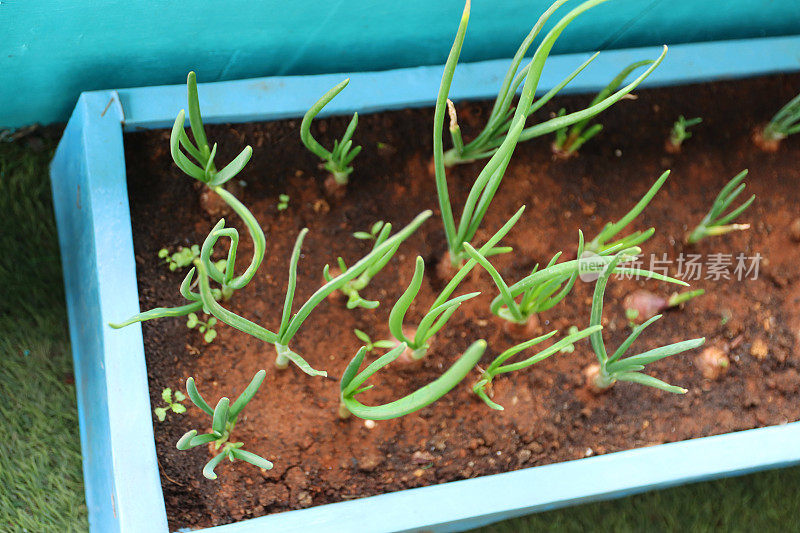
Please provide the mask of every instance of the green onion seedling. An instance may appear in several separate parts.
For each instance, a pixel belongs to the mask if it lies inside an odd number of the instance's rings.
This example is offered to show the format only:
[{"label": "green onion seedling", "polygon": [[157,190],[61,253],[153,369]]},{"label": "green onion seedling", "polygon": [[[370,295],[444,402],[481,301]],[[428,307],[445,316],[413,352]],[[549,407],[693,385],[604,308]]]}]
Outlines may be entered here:
[{"label": "green onion seedling", "polygon": [[182,403],[186,398],[184,394],[177,390],[173,393],[172,388],[164,388],[162,391],[161,397],[166,406],[158,407],[153,410],[157,418],[160,422],[164,422],[167,412],[171,411],[177,414],[181,414],[186,412],[186,408]]},{"label": "green onion seedling", "polygon": [[289,195],[285,194],[280,194],[279,197],[279,201],[277,205],[278,212],[279,211],[283,211],[287,209],[289,205],[290,198]]},{"label": "green onion seedling", "polygon": [[214,327],[217,323],[217,319],[215,317],[211,317],[206,321],[200,320],[196,314],[192,312],[187,315],[187,321],[186,326],[190,329],[198,328],[198,330],[203,336],[206,343],[210,343],[216,338],[217,333]]},{"label": "green onion seedling", "polygon": [[347,185],[349,177],[353,170],[351,163],[361,151],[361,146],[353,146],[352,137],[358,122],[358,113],[354,114],[341,140],[335,140],[332,151],[327,150],[311,135],[310,128],[312,121],[325,106],[349,84],[350,79],[348,78],[338,84],[327,92],[307,111],[302,120],[300,136],[303,143],[309,150],[325,162],[323,167],[330,172],[336,185],[341,186]]},{"label": "green onion seedling", "polygon": [[[407,363],[422,359],[427,354],[431,339],[439,330],[443,328],[462,303],[481,294],[474,292],[450,299],[450,297],[466,276],[478,263],[476,259],[471,259],[461,267],[429,307],[415,328],[407,327],[404,323],[406,314],[419,292],[423,280],[425,264],[422,257],[417,256],[414,273],[407,289],[398,299],[390,312],[389,321],[389,329],[398,344],[404,344],[408,351],[402,353],[401,362]],[[497,245],[516,223],[526,208],[523,206],[479,249],[484,255],[498,249]]]},{"label": "green onion seedling", "polygon": [[[536,88],[546,61],[556,40],[568,25],[578,16],[589,9],[608,0],[590,0],[579,5],[560,20],[543,39],[526,68],[521,71],[512,85],[517,67],[530,43],[523,45],[505,79],[496,106],[502,131],[483,146],[478,153],[467,156],[467,160],[490,157],[474,182],[465,202],[458,227],[455,220],[448,192],[442,138],[445,113],[449,111],[451,118],[451,130],[454,134],[454,143],[459,147],[460,131],[451,105],[448,111],[447,100],[453,76],[463,43],[470,12],[470,2],[466,3],[454,42],[446,62],[435,107],[433,131],[433,157],[437,191],[448,247],[449,261],[454,270],[467,259],[463,244],[471,241],[479,227],[500,184],[518,142],[548,133],[597,113],[602,109],[590,108],[526,128],[525,123],[529,115]],[[566,0],[559,0],[544,13],[527,40],[532,40],[550,16]],[[666,46],[664,52],[639,78],[622,90],[630,91],[660,63],[666,52]],[[523,88],[516,109],[509,109],[510,103],[520,84]],[[454,163],[458,157],[451,157],[449,162]],[[604,108],[614,102],[606,101]]]},{"label": "green onion seedling", "polygon": [[229,441],[239,415],[244,408],[252,399],[261,385],[266,375],[265,370],[259,370],[249,384],[238,398],[231,404],[227,397],[221,398],[213,410],[199,392],[192,377],[188,378],[186,385],[188,395],[193,404],[209,415],[212,419],[212,429],[210,433],[198,435],[196,430],[190,430],[181,437],[177,444],[178,450],[187,450],[195,447],[212,443],[218,452],[204,467],[202,472],[205,477],[212,480],[217,479],[217,475],[213,470],[227,457],[231,463],[238,459],[249,463],[259,468],[269,470],[274,466],[271,462],[253,453],[242,449],[244,443]]},{"label": "green onion seedling", "polygon": [[[589,388],[597,393],[608,389],[618,381],[629,381],[656,388],[667,392],[684,394],[686,389],[668,384],[654,377],[640,372],[648,364],[699,347],[705,342],[705,338],[692,339],[664,346],[635,355],[623,358],[623,356],[642,332],[651,324],[662,316],[657,314],[637,327],[610,357],[607,353],[601,331],[594,332],[590,337],[590,342],[599,363],[588,367],[585,372]],[[600,325],[603,309],[603,299],[607,282],[619,263],[624,260],[624,253],[619,253],[613,257],[596,283],[592,302],[590,327]],[[665,280],[686,286],[684,282],[669,278]]]},{"label": "green onion seedling", "polygon": [[652,200],[669,176],[671,171],[667,170],[661,175],[636,205],[624,216],[619,221],[607,223],[598,235],[585,246],[586,251],[602,255],[607,255],[631,247],[637,246],[650,238],[656,230],[651,228],[643,232],[637,231],[613,242],[608,243],[612,239],[633,221],[645,208]]},{"label": "green onion seedling", "polygon": [[747,185],[742,182],[748,173],[747,168],[734,177],[725,185],[716,198],[710,210],[695,229],[687,237],[687,243],[692,244],[696,243],[708,236],[721,235],[734,231],[746,230],[750,228],[750,224],[742,224],[730,223],[748,208],[755,198],[754,194],[740,206],[723,215],[723,213],[741,193]]},{"label": "green onion seedling", "polygon": [[[358,292],[367,287],[372,278],[380,272],[396,253],[400,243],[388,249],[356,278],[349,281],[342,286],[340,290],[347,298],[346,308],[351,309],[358,307],[369,309],[378,308],[379,302],[362,298]],[[338,269],[331,269],[327,263],[323,270],[323,277],[328,282],[332,281],[336,276],[347,270],[347,266],[343,258],[337,257]],[[373,251],[387,240],[393,225],[381,223],[380,229],[374,238]]]},{"label": "green onion seedling", "polygon": [[763,149],[770,151],[774,151],[778,148],[780,141],[793,134],[800,132],[800,93],[778,111],[760,133],[756,135],[756,139]]},{"label": "green onion seedling", "polygon": [[675,153],[679,152],[683,142],[692,136],[692,133],[688,131],[688,128],[698,125],[702,122],[702,118],[696,117],[698,118],[687,119],[682,115],[680,115],[673,125],[669,137],[667,145],[666,145],[669,151]]},{"label": "green onion seedling", "polygon": [[521,361],[514,363],[504,364],[507,360],[521,352],[555,335],[557,330],[516,345],[502,352],[482,373],[481,378],[473,387],[473,392],[485,402],[491,408],[497,410],[504,410],[503,407],[490,399],[492,381],[496,375],[524,369],[572,346],[576,342],[602,329],[601,325],[595,325],[580,331],[571,332],[568,336],[558,341],[549,347]]},{"label": "green onion seedling", "polygon": [[[566,125],[555,130],[555,139],[552,148],[556,155],[566,158],[575,155],[586,142],[601,132],[604,127],[600,124],[590,124],[597,113],[575,122],[570,128]],[[632,63],[626,67],[605,87],[598,93],[589,105],[590,109],[615,95],[617,90],[634,70],[655,63],[651,59]],[[566,110],[562,108],[557,115],[557,119],[566,116]],[[623,89],[619,98],[627,97],[633,87],[627,92]]]},{"label": "green onion seedling", "polygon": [[396,342],[389,340],[378,340],[373,342],[368,334],[363,331],[358,329],[353,329],[354,333],[357,338],[364,343],[367,354],[370,353],[376,349],[383,349],[396,347]]},{"label": "green onion seedling", "polygon": [[342,418],[346,418],[351,414],[362,419],[375,420],[386,420],[400,417],[416,411],[437,401],[465,378],[480,359],[486,349],[486,342],[480,339],[472,344],[456,362],[436,380],[400,399],[380,406],[365,406],[354,397],[360,393],[370,389],[372,385],[362,386],[365,381],[379,370],[397,359],[406,349],[405,344],[401,344],[370,364],[362,371],[358,373],[367,351],[365,346],[361,348],[347,366],[340,381],[340,406],[339,413]]},{"label": "green onion seedling", "polygon": [[[537,314],[550,309],[559,303],[570,293],[579,274],[579,268],[573,269],[570,273],[553,276],[546,276],[553,268],[560,256],[561,252],[556,253],[543,270],[539,272],[539,264],[535,265],[529,277],[541,272],[541,282],[528,285],[521,294],[521,302],[516,302],[516,297],[512,296],[508,286],[501,275],[486,257],[469,244],[465,243],[465,248],[470,257],[479,263],[489,274],[499,290],[503,305],[499,307],[493,307],[491,311],[508,324],[506,331],[517,336],[529,335],[538,330],[539,324]],[[583,249],[583,234],[579,231],[578,257],[582,257]]]},{"label": "green onion seedling", "polygon": [[[567,25],[579,14],[605,0],[586,2],[578,6],[558,23],[551,33],[546,36],[527,65],[519,69],[529,48],[550,17],[567,0],[557,0],[545,11],[520,45],[505,75],[486,124],[478,135],[467,144],[463,141],[454,106],[449,103],[450,132],[454,147],[443,154],[443,164],[448,167],[490,157],[496,153],[503,144],[504,139],[511,130],[518,110],[523,126],[528,117],[545,105],[594,60],[598,54],[592,56],[562,81],[535,101],[521,98],[517,107],[513,107],[513,100],[523,81],[531,80],[534,92],[554,41]],[[664,53],[655,60],[642,61],[632,66],[613,88],[602,93],[586,109],[557,117],[522,129],[517,141],[521,142],[551,133],[594,117],[620,100],[632,91],[654,70],[664,57]],[[648,69],[625,87],[617,89],[631,71],[643,65],[651,65]],[[451,66],[454,70],[463,40],[463,32],[460,27],[453,49],[455,56]],[[445,69],[445,75],[452,77],[452,72]],[[462,27],[466,28],[466,19],[462,17]],[[434,130],[434,136],[438,134],[442,127]],[[468,19],[469,5],[464,13]]]}]

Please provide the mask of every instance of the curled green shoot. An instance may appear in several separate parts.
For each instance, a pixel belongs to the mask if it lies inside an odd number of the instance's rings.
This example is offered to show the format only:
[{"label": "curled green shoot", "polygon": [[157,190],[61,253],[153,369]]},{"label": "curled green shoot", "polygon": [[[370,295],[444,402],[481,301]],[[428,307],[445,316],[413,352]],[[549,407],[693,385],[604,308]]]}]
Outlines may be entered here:
[{"label": "curled green shoot", "polygon": [[366,354],[366,347],[362,347],[348,365],[340,381],[340,416],[347,417],[349,413],[359,418],[373,420],[385,420],[401,417],[434,403],[452,389],[465,378],[480,359],[486,348],[486,342],[480,339],[472,344],[456,362],[436,380],[400,399],[380,406],[367,406],[358,401],[355,396],[360,393],[370,389],[372,385],[362,386],[366,380],[378,371],[398,358],[407,346],[401,344],[369,365],[362,372],[358,372]]},{"label": "curled green shoot", "polygon": [[353,146],[352,137],[358,122],[358,113],[354,114],[341,140],[335,140],[332,151],[325,148],[310,134],[310,127],[313,120],[323,108],[349,84],[349,78],[336,85],[322,96],[304,115],[301,125],[300,137],[306,148],[324,161],[324,168],[329,171],[338,185],[343,186],[347,185],[349,177],[353,170],[351,163],[361,151],[361,146]]},{"label": "curled green shoot", "polygon": [[687,119],[682,115],[680,115],[673,125],[670,133],[669,140],[670,145],[676,150],[680,149],[683,142],[692,136],[692,133],[688,131],[688,128],[698,125],[702,122],[702,118],[696,117],[698,118]]},{"label": "curled green shoot", "polygon": [[[466,4],[456,36],[445,66],[435,107],[433,133],[433,156],[437,191],[451,263],[456,269],[466,258],[463,243],[471,241],[479,227],[500,184],[518,142],[545,134],[593,115],[599,109],[588,109],[551,120],[543,124],[525,127],[538,83],[547,58],[556,40],[568,25],[578,16],[589,9],[608,0],[589,0],[579,5],[560,20],[543,39],[526,69],[521,72],[513,90],[507,94],[509,101],[521,83],[522,90],[517,107],[512,111],[502,107],[503,122],[509,121],[505,132],[486,144],[485,151],[480,157],[490,157],[476,179],[465,203],[458,225],[455,220],[447,186],[442,135],[449,91],[464,39],[469,17],[470,3]],[[625,88],[630,90],[652,71],[663,58],[663,54],[640,77]],[[564,0],[559,0],[543,15],[537,26],[541,26]],[[512,73],[507,79],[514,78]]]},{"label": "curled green shoot", "polygon": [[723,213],[741,193],[747,185],[742,182],[748,173],[747,168],[734,177],[725,185],[716,198],[710,210],[705,216],[700,223],[687,237],[687,243],[694,244],[709,236],[722,235],[734,231],[740,231],[750,229],[750,224],[743,224],[731,223],[750,206],[755,199],[754,194],[740,206],[723,215]]},{"label": "curled green shoot", "polygon": [[[382,270],[395,254],[400,244],[398,241],[397,245],[390,248],[356,278],[351,280],[344,284],[340,290],[347,298],[346,307],[349,309],[360,307],[367,309],[373,309],[379,306],[379,301],[367,300],[360,296],[359,292],[367,287],[372,278]],[[381,224],[381,228],[374,237],[374,241],[373,250],[383,244],[391,233],[392,224]],[[328,283],[335,277],[331,272],[330,266],[326,264],[323,270],[323,277]],[[347,271],[347,266],[342,258],[338,257],[337,261],[338,265],[338,269],[339,273]]]},{"label": "curled green shoot", "polygon": [[244,408],[252,399],[261,385],[267,373],[263,370],[259,370],[249,384],[238,398],[231,404],[227,397],[221,398],[213,410],[199,392],[192,377],[188,378],[186,383],[187,393],[192,403],[211,417],[211,433],[198,435],[196,430],[190,430],[181,437],[177,444],[178,450],[187,450],[195,447],[212,443],[218,452],[204,467],[202,471],[205,478],[213,480],[218,478],[214,470],[226,457],[232,462],[237,459],[250,463],[259,468],[269,470],[274,466],[271,462],[251,452],[242,449],[244,442],[233,442],[229,440],[236,424],[239,415]]},{"label": "curled green shoot", "polygon": [[[688,392],[684,388],[668,384],[654,377],[640,372],[648,364],[699,347],[705,342],[705,338],[692,339],[668,345],[627,357],[623,357],[640,334],[651,324],[662,316],[656,315],[634,329],[628,337],[610,357],[607,353],[601,331],[594,332],[590,337],[590,341],[599,363],[599,368],[591,376],[591,386],[596,390],[606,390],[619,381],[629,381],[656,388],[668,392],[682,394]],[[599,326],[602,318],[604,293],[609,278],[614,273],[618,263],[624,259],[622,253],[614,256],[596,282],[591,309],[590,327]]]},{"label": "curled green shoot", "polygon": [[274,346],[277,356],[275,362],[276,367],[283,369],[291,362],[308,375],[317,376],[327,376],[327,372],[314,369],[304,358],[289,348],[289,343],[312,311],[332,293],[360,275],[383,257],[388,250],[395,248],[406,239],[431,215],[431,211],[424,211],[405,227],[384,241],[356,263],[323,285],[293,314],[292,312],[296,286],[297,270],[302,244],[308,230],[304,228],[298,235],[290,260],[288,281],[279,329],[274,332],[232,312],[221,305],[210,286],[210,280],[220,283],[224,280],[222,272],[216,270],[208,259],[217,241],[221,238],[231,239],[231,249],[235,250],[239,235],[234,228],[224,228],[224,219],[218,223],[206,239],[201,250],[201,259],[197,267],[191,270],[184,281],[184,286],[189,288],[196,271],[198,279],[199,293],[192,293],[189,289],[182,293],[188,300],[195,300],[204,311],[211,314],[220,321]]},{"label": "curled green shoot", "polygon": [[800,93],[778,111],[764,129],[762,135],[766,141],[778,143],[788,136],[800,132]]},{"label": "curled green shoot", "polygon": [[[398,343],[404,343],[411,352],[411,359],[420,360],[427,354],[431,338],[444,327],[462,303],[481,294],[477,292],[470,293],[453,298],[450,297],[466,276],[478,263],[474,258],[463,265],[436,298],[415,328],[408,328],[404,325],[406,313],[418,295],[423,280],[425,264],[423,258],[418,256],[416,260],[414,273],[408,287],[392,308],[389,318],[389,330]],[[524,211],[524,205],[481,247],[481,253],[485,255],[497,250],[497,245],[516,223]]]},{"label": "curled green shoot", "polygon": [[[521,300],[517,303],[516,298],[512,296],[509,288],[502,276],[486,257],[468,243],[465,243],[465,248],[470,257],[481,265],[489,274],[499,290],[503,305],[492,310],[499,318],[518,324],[526,324],[534,315],[550,309],[559,303],[570,293],[579,274],[579,269],[554,277],[545,277],[541,282],[527,286],[521,294]],[[562,252],[558,252],[541,272],[546,272],[554,267]],[[582,232],[579,232],[578,258],[582,256],[584,244]],[[530,274],[533,275],[540,271],[537,263]]]},{"label": "curled green shoot", "polygon": [[[592,120],[596,115],[590,115],[576,122],[570,127],[565,125],[555,130],[555,140],[552,147],[556,153],[568,157],[577,153],[581,146],[602,131],[603,127],[601,124],[592,124]],[[605,87],[600,91],[590,103],[589,108],[596,106],[615,95],[618,89],[633,71],[641,67],[654,64],[653,60],[636,61],[626,67]],[[634,87],[620,91],[619,100],[627,96]],[[567,116],[563,107],[558,113],[557,118]]]},{"label": "curled green shoot", "polygon": [[586,245],[586,251],[598,254],[605,255],[627,248],[637,246],[650,238],[656,230],[652,228],[645,231],[638,231],[612,242],[608,242],[612,240],[639,215],[648,205],[670,175],[671,171],[667,170],[659,177],[642,198],[631,210],[618,221],[607,223],[598,235]]},{"label": "curled green shoot", "polygon": [[516,345],[504,351],[482,372],[481,378],[473,387],[473,392],[485,402],[491,408],[497,410],[504,410],[503,407],[490,399],[492,380],[498,375],[526,368],[564,350],[570,348],[578,341],[585,338],[602,329],[601,325],[595,325],[580,331],[572,332],[567,336],[545,349],[519,362],[504,364],[507,360],[521,352],[554,336],[557,330]]},{"label": "curled green shoot", "polygon": [[[520,45],[505,75],[486,124],[479,134],[467,144],[463,142],[454,107],[450,104],[450,131],[454,146],[443,155],[445,167],[490,157],[499,149],[508,131],[517,108],[523,108],[525,119],[545,105],[586,68],[599,54],[594,54],[562,81],[534,102],[528,102],[524,108],[522,99],[516,109],[513,104],[514,97],[531,69],[536,69],[535,75],[537,82],[550,48],[547,36],[538,48],[531,63],[520,69],[526,53],[549,18],[567,0],[557,0],[545,11]],[[616,85],[600,94],[586,109],[577,112],[559,116],[524,129],[519,137],[520,142],[551,133],[592,118],[611,106],[635,89],[663,59],[663,53],[658,59],[639,62],[632,66]],[[632,70],[645,65],[652,65],[631,83],[621,89],[617,89]],[[583,4],[576,9],[584,11],[598,3]],[[460,52],[463,35],[455,40]],[[461,18],[465,28],[467,23]]]}]

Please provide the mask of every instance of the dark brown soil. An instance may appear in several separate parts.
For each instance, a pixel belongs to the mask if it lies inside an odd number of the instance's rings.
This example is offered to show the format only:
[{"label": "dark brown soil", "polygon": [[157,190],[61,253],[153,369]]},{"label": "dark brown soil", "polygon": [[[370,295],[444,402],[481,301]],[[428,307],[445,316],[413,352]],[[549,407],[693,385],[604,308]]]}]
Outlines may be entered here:
[{"label": "dark brown soil", "polygon": [[[800,418],[800,271],[796,261],[800,248],[788,229],[800,213],[800,138],[790,138],[773,154],[755,147],[751,133],[799,90],[800,75],[640,91],[636,101],[624,101],[603,115],[604,132],[583,147],[579,157],[554,162],[547,137],[520,145],[476,240],[481,243],[522,204],[528,205],[525,215],[504,241],[516,251],[493,260],[507,280],[516,281],[559,250],[574,248],[579,227],[591,239],[608,220],[616,220],[634,204],[665,168],[673,175],[632,229],[658,228],[644,250],[673,261],[669,271],[675,276],[680,253],[725,254],[743,254],[764,256],[758,280],[700,279],[692,287],[707,289],[706,295],[667,315],[637,340],[638,351],[702,335],[728,353],[732,365],[716,382],[705,379],[695,363],[699,350],[653,364],[647,372],[690,390],[682,397],[623,382],[602,396],[591,396],[583,386],[582,370],[595,359],[587,341],[530,369],[495,379],[494,398],[507,409],[493,412],[470,392],[478,371],[437,403],[401,419],[370,424],[337,418],[338,381],[307,376],[294,368],[275,370],[273,348],[221,324],[218,339],[208,346],[182,319],[165,319],[143,324],[152,402],[159,406],[163,387],[184,388],[187,376],[194,376],[208,401],[238,394],[257,370],[267,368],[266,381],[238,424],[234,438],[276,465],[265,473],[246,463],[222,463],[217,482],[204,479],[199,471],[211,455],[205,447],[179,453],[174,444],[187,429],[207,430],[211,422],[195,408],[153,424],[171,528],[217,525],[276,512],[661,443],[794,421]],[[300,228],[310,227],[300,264],[295,308],[321,284],[323,265],[341,255],[350,263],[368,251],[369,245],[350,236],[381,218],[400,227],[425,208],[438,211],[434,181],[429,173],[432,109],[421,109],[362,116],[355,139],[364,146],[345,199],[333,200],[324,195],[325,172],[298,141],[299,121],[211,126],[208,137],[221,145],[218,161],[227,161],[247,144],[254,146],[254,157],[241,176],[247,185],[236,192],[265,228],[268,241],[266,258],[254,282],[228,302],[231,309],[274,330],[279,324],[291,247]],[[177,289],[184,273],[169,271],[157,258],[157,249],[201,242],[216,220],[200,208],[198,188],[171,163],[166,130],[126,135],[131,206],[142,309],[182,303]],[[388,337],[387,314],[411,277],[415,255],[422,255],[429,266],[420,296],[409,317],[417,320],[441,286],[434,269],[446,248],[440,220],[434,216],[411,238],[363,294],[383,302],[376,311],[347,311],[340,302],[324,302],[303,326],[291,345],[313,365],[337,377],[360,346],[352,328],[364,330],[375,339]],[[480,289],[484,294],[464,305],[437,339],[424,364],[413,369],[388,366],[370,381],[376,385],[361,401],[375,405],[400,397],[433,380],[477,338],[490,343],[482,364],[515,342],[487,310],[496,290],[485,273],[467,279],[458,294]],[[702,218],[724,182],[749,167],[748,189],[759,196],[741,221],[753,224],[748,232],[707,239],[691,249],[683,244],[684,234]],[[625,295],[642,287],[667,296],[674,288],[658,282],[613,281],[606,294],[606,342],[615,348],[629,332],[621,303]],[[580,281],[567,300],[541,316],[543,328],[586,327],[592,286]],[[663,144],[679,114],[704,118],[678,154],[666,154]],[[480,167],[476,163],[451,169],[448,179],[456,213]],[[462,103],[457,107],[466,139],[470,139],[489,111],[487,103]],[[333,118],[314,126],[325,145],[343,131],[348,118]],[[561,98],[542,113],[585,105],[589,97]],[[252,249],[239,220],[227,217],[243,234],[241,265]],[[281,192],[292,197],[287,211],[276,210]]]}]

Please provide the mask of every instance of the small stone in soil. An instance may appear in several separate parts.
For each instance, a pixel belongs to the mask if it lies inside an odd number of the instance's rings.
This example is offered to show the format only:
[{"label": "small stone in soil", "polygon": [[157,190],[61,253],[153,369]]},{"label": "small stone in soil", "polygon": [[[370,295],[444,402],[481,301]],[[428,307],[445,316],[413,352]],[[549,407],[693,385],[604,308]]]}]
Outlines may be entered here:
[{"label": "small stone in soil", "polygon": [[764,360],[767,356],[769,352],[766,342],[760,337],[755,340],[751,346],[750,350],[750,354],[755,358],[759,360]]}]

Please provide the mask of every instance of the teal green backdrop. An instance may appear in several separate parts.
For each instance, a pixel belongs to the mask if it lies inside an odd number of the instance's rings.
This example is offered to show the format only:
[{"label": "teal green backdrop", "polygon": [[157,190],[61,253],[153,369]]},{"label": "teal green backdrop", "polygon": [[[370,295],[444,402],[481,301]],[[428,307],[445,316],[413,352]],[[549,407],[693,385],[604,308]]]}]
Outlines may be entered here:
[{"label": "teal green backdrop", "polygon": [[[80,92],[85,90],[182,83],[188,70],[196,69],[202,82],[272,75],[360,71],[442,63],[446,57],[463,4],[460,0],[331,0],[327,1],[225,0],[1,0],[0,13],[0,127],[13,127],[35,122],[48,123],[66,120]],[[556,52],[571,52],[624,47],[764,36],[800,34],[800,0],[612,0],[577,19],[560,38]],[[462,56],[464,62],[509,57],[549,2],[545,0],[473,0],[472,16]],[[577,5],[575,0],[562,9]]]}]

